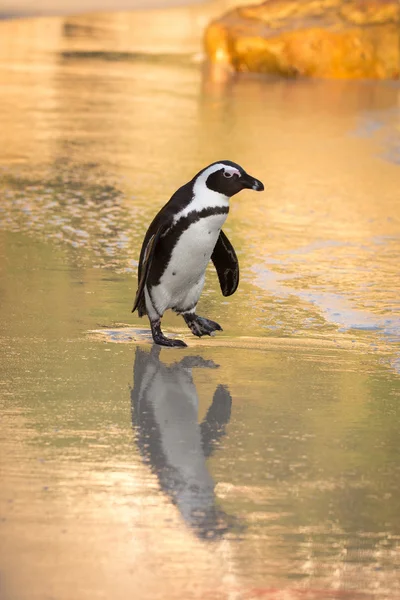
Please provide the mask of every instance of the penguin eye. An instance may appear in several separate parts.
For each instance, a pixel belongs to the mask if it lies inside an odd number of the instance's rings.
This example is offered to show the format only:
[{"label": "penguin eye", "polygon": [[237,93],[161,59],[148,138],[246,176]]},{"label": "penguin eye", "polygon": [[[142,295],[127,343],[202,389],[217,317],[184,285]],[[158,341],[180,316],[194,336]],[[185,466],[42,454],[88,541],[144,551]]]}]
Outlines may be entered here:
[{"label": "penguin eye", "polygon": [[224,170],[223,175],[226,178],[231,178],[233,176],[233,172],[225,171]]}]

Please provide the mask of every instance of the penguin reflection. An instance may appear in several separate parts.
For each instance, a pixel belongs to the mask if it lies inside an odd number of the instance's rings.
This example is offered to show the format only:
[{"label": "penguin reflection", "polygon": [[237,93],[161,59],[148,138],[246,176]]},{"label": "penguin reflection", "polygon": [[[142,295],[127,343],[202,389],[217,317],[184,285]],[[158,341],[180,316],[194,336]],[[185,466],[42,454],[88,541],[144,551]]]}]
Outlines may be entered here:
[{"label": "penguin reflection", "polygon": [[202,423],[198,424],[198,398],[191,371],[193,367],[216,368],[215,363],[193,356],[187,356],[178,362],[168,366],[159,359],[160,347],[154,345],[150,354],[137,347],[134,366],[134,386],[131,393],[132,411],[132,421],[137,437],[137,443],[141,453],[159,479],[161,489],[169,495],[187,523],[199,537],[212,538],[222,534],[227,530],[227,516],[216,504],[214,491],[215,485],[207,469],[206,460],[212,453],[218,440],[225,434],[225,426],[230,418],[232,401],[228,390],[220,384],[214,393],[213,400]]}]

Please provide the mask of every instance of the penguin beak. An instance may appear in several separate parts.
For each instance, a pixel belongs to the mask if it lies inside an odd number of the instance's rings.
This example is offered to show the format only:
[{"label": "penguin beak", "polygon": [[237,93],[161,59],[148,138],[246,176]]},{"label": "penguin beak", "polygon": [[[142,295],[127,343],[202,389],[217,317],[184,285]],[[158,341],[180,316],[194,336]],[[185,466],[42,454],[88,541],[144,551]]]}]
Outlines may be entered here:
[{"label": "penguin beak", "polygon": [[242,176],[242,183],[243,187],[257,191],[262,191],[264,190],[264,186],[262,182],[249,175],[246,174],[245,176]]},{"label": "penguin beak", "polygon": [[264,190],[264,186],[263,184],[260,180],[254,179],[253,178],[253,182],[252,189],[256,191],[262,191]]}]

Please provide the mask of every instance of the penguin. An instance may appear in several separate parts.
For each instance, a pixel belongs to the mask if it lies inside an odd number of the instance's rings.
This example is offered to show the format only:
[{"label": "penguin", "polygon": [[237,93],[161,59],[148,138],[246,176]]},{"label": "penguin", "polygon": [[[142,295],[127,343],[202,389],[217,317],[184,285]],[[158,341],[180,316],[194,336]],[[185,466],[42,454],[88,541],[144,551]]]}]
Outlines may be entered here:
[{"label": "penguin", "polygon": [[155,217],[147,231],[141,249],[138,272],[138,287],[132,311],[138,310],[139,317],[148,315],[154,342],[159,345],[173,347],[187,347],[186,343],[181,340],[167,338],[161,331],[161,320],[166,310],[170,309],[182,316],[193,334],[199,337],[223,330],[219,324],[196,314],[196,307],[204,285],[206,268],[211,258],[216,269],[223,296],[230,296],[236,291],[239,281],[239,266],[235,250],[222,228],[228,214],[230,198],[244,189],[264,190],[263,183],[248,174],[240,165],[228,160],[215,162],[199,171],[191,180],[178,189]]}]

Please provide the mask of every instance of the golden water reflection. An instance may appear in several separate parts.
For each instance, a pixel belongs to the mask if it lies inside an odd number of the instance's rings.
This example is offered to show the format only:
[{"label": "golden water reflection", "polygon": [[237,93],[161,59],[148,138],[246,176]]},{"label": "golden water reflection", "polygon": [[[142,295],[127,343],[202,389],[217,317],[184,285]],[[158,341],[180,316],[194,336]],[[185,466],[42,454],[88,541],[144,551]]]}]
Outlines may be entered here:
[{"label": "golden water reflection", "polygon": [[[296,82],[222,78],[208,73],[186,56],[145,57],[121,42],[121,20],[107,21],[109,33],[102,47],[103,17],[75,20],[0,22],[0,133],[0,144],[1,398],[3,413],[1,510],[3,516],[1,561],[6,598],[71,598],[70,581],[77,582],[73,598],[122,597],[137,592],[144,600],[164,594],[171,598],[336,598],[356,598],[359,591],[372,598],[399,598],[398,426],[399,256],[398,85],[388,82]],[[146,371],[132,376],[136,349],[127,336],[127,325],[147,329],[147,323],[131,315],[138,249],[148,221],[169,195],[203,165],[221,157],[236,160],[267,185],[264,195],[245,193],[233,200],[226,228],[238,251],[242,280],[236,296],[223,300],[211,268],[201,303],[203,312],[221,323],[225,332],[212,340],[194,340],[175,316],[166,317],[164,326],[188,336],[188,354],[163,353],[155,360],[158,384],[176,386],[185,360],[196,356],[220,368],[195,369],[179,393],[199,400],[187,418],[195,439],[217,389],[229,390],[233,410],[212,456],[194,452],[202,475],[194,492],[181,474],[169,481],[136,435],[157,439],[158,432],[146,421],[132,431],[131,400]],[[198,498],[205,481],[212,515],[220,517],[225,534],[208,543],[193,533],[178,493]],[[148,367],[148,331],[138,350]],[[177,449],[164,443],[164,456]],[[101,336],[88,336],[87,331],[102,330]]]}]

